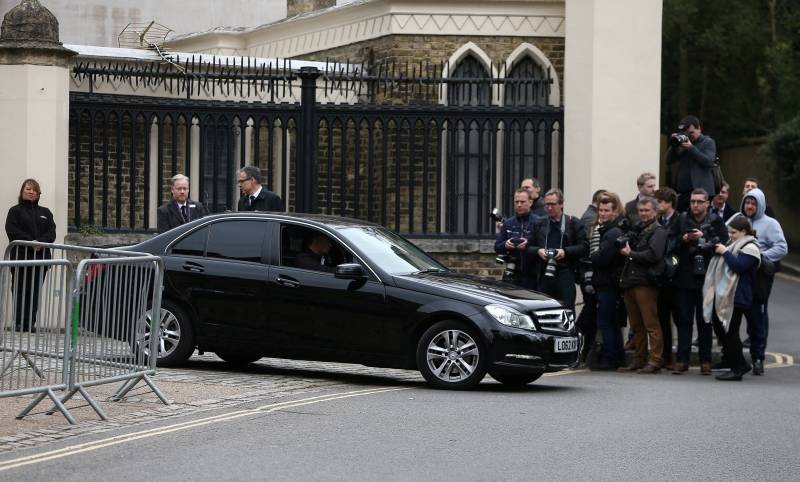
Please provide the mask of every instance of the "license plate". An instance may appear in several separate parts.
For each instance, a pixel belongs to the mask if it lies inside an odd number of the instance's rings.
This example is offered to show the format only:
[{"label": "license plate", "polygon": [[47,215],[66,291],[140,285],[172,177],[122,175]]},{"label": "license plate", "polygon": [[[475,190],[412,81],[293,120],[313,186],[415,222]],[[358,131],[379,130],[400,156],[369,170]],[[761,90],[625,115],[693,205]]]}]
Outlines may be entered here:
[{"label": "license plate", "polygon": [[555,338],[555,352],[559,353],[572,352],[577,351],[578,347],[578,339],[574,337],[569,338]]}]

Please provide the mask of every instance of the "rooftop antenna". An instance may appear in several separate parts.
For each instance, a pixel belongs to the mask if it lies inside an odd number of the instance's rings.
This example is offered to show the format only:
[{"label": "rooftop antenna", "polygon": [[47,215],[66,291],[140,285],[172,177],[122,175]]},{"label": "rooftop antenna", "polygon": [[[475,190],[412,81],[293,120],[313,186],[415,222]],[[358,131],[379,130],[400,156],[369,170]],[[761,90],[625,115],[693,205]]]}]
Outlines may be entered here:
[{"label": "rooftop antenna", "polygon": [[171,58],[168,54],[164,45],[166,38],[173,30],[154,21],[142,23],[130,23],[122,30],[118,36],[118,47],[123,48],[144,49],[154,51],[165,62],[173,66],[180,72],[185,73],[185,69]]}]

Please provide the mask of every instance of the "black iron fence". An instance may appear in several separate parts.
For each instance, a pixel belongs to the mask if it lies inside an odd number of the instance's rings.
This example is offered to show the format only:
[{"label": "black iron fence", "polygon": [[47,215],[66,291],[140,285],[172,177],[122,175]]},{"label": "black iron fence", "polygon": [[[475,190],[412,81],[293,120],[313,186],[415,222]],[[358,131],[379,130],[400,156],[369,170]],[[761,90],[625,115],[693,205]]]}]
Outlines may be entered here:
[{"label": "black iron fence", "polygon": [[[153,231],[155,207],[170,198],[168,178],[177,173],[194,174],[192,198],[205,204],[212,213],[235,209],[237,197],[236,169],[247,164],[261,167],[265,185],[282,196],[290,211],[324,213],[366,219],[415,236],[486,236],[495,233],[487,214],[494,205],[511,213],[513,193],[522,177],[537,176],[546,186],[560,184],[563,170],[563,109],[525,102],[524,98],[541,99],[551,80],[540,75],[505,77],[444,77],[447,66],[357,67],[330,65],[327,69],[256,66],[243,59],[232,64],[184,62],[177,67],[78,65],[74,70],[75,79],[89,83],[88,91],[70,94],[70,230],[92,227],[108,231]],[[94,90],[103,81],[158,88],[173,96],[100,94]],[[203,100],[201,94],[210,99],[222,95],[246,100]],[[297,102],[279,102],[294,91]],[[492,105],[491,99],[505,99],[509,105]],[[334,95],[345,103],[328,102]],[[492,91],[505,88],[505,96]]]}]

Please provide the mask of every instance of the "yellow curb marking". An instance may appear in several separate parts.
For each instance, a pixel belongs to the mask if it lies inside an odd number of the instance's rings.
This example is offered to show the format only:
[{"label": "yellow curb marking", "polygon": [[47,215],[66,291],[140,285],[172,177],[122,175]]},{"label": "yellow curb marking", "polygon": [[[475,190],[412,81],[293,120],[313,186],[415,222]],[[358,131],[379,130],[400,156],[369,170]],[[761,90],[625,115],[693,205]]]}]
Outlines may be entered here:
[{"label": "yellow curb marking", "polygon": [[766,355],[770,355],[775,357],[776,361],[765,366],[765,368],[776,368],[789,367],[794,365],[794,358],[790,355],[786,354],[778,353],[767,352]]},{"label": "yellow curb marking", "polygon": [[268,404],[251,409],[238,411],[170,425],[116,436],[41,453],[0,462],[0,471],[74,455],[128,442],[215,423],[227,421],[256,414],[267,413],[272,413],[280,410],[348,398],[410,389],[412,387],[391,387],[387,388],[360,390],[312,397],[299,400]]}]

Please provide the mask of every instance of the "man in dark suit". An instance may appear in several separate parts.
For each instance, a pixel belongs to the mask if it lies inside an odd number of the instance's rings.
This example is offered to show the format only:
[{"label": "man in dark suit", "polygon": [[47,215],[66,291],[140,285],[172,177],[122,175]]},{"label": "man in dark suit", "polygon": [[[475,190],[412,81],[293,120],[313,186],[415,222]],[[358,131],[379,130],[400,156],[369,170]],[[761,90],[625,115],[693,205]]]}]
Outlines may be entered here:
[{"label": "man in dark suit", "polygon": [[238,183],[242,195],[238,202],[237,211],[284,211],[284,207],[281,198],[261,185],[261,173],[259,168],[254,166],[245,166],[238,171]]},{"label": "man in dark suit", "polygon": [[207,213],[203,205],[189,199],[189,178],[182,174],[177,174],[171,178],[171,187],[172,199],[161,206],[157,210],[157,228],[159,232],[164,232],[174,228],[190,221],[204,217]]},{"label": "man in dark suit", "polygon": [[727,182],[723,182],[719,193],[714,197],[710,208],[712,213],[716,214],[719,217],[726,223],[733,216],[739,212],[727,202],[729,194],[729,190],[730,186]]}]

